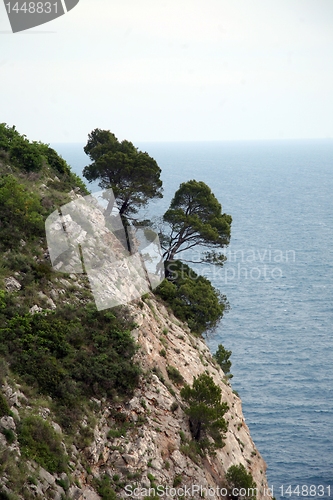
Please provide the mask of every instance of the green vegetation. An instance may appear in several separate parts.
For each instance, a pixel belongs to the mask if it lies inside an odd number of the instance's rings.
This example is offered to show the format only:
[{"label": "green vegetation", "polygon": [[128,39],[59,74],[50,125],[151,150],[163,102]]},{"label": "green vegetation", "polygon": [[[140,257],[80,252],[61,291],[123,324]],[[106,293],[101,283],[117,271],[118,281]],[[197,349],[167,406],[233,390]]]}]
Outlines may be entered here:
[{"label": "green vegetation", "polygon": [[172,200],[169,208],[163,217],[164,222],[168,224],[170,229],[168,233],[162,236],[163,246],[165,250],[164,259],[171,262],[175,260],[176,255],[195,247],[213,248],[213,251],[204,252],[203,257],[197,262],[209,262],[217,264],[223,264],[225,257],[222,253],[215,250],[222,248],[228,244],[230,239],[230,229],[232,220],[231,216],[222,212],[222,207],[208,186],[202,181],[191,180],[181,184],[179,188],[176,192]]},{"label": "green vegetation", "polygon": [[98,492],[102,499],[103,500],[117,500],[117,496],[111,485],[111,481],[109,475],[105,474],[99,479],[95,479],[95,484]]},{"label": "green vegetation", "polygon": [[176,475],[174,478],[173,483],[173,487],[177,487],[182,483],[182,479],[183,479],[181,475]]},{"label": "green vegetation", "polygon": [[[30,141],[13,128],[0,123],[0,329],[0,383],[6,376],[19,384],[29,399],[29,406],[21,399],[20,421],[12,413],[5,397],[0,391],[0,416],[13,415],[17,430],[2,429],[8,444],[19,442],[23,460],[17,464],[15,454],[5,449],[0,451],[0,472],[8,478],[8,486],[14,495],[0,492],[0,498],[33,498],[27,485],[37,481],[25,464],[31,460],[53,473],[70,472],[71,464],[65,450],[73,443],[80,451],[90,444],[96,422],[94,412],[96,405],[90,398],[98,398],[101,402],[123,401],[130,397],[139,381],[140,369],[134,358],[138,348],[130,332],[135,326],[126,307],[115,308],[111,311],[97,311],[88,288],[88,280],[82,276],[79,280],[64,274],[60,277],[51,266],[46,244],[44,222],[49,214],[70,200],[68,193],[77,186],[83,195],[88,193],[84,185],[60,156],[46,144]],[[227,308],[226,298],[217,291],[206,278],[199,275],[177,259],[182,251],[204,246],[215,251],[203,254],[201,261],[223,264],[224,256],[216,251],[229,243],[231,217],[222,213],[221,206],[204,182],[190,181],[182,184],[173,199],[163,219],[170,229],[164,240],[167,277],[157,290],[157,294],[166,301],[179,319],[187,322],[192,331],[199,334],[214,328]],[[162,197],[161,171],[154,159],[127,141],[119,142],[112,132],[95,129],[89,136],[85,151],[93,162],[83,170],[88,181],[99,179],[101,188],[112,187],[123,217],[129,220],[152,199]],[[181,450],[198,463],[208,450],[222,446],[227,425],[223,417],[228,408],[221,400],[221,391],[207,374],[194,378],[193,387],[185,385],[181,391],[193,439],[189,441],[182,435]],[[123,483],[105,474],[93,482],[102,500],[115,500]],[[111,439],[122,436],[135,425],[121,412],[110,413],[113,425],[107,436]],[[167,366],[169,385],[157,367],[153,369],[172,395],[176,395],[171,383],[185,384],[182,376],[175,366]],[[230,351],[221,351],[220,346],[215,358],[227,374],[231,371]],[[168,328],[161,331],[161,356],[170,357],[166,337]],[[51,410],[48,420],[35,415],[42,402]],[[10,277],[18,281],[20,286],[10,289],[4,280]],[[29,309],[35,304],[43,306],[43,313],[30,314]],[[48,310],[47,299],[52,296],[57,303],[55,310]],[[55,432],[50,419],[62,425],[63,434]],[[147,293],[145,300],[157,320],[157,314]],[[58,479],[67,492],[72,479]],[[172,412],[177,411],[179,403],[175,401],[169,406]],[[181,476],[174,476],[174,485],[181,484]],[[144,423],[146,417],[140,416],[135,426]],[[76,220],[83,228],[90,221]],[[155,476],[147,475],[154,486]],[[112,199],[107,209],[112,211]]]},{"label": "green vegetation", "polygon": [[22,174],[26,174],[28,179],[36,181],[42,173],[46,174],[51,172],[58,177],[55,188],[61,190],[71,189],[75,186],[80,187],[81,191],[87,193],[86,187],[79,177],[72,173],[69,166],[64,159],[59,156],[57,152],[48,145],[41,142],[29,141],[25,135],[22,135],[17,131],[15,126],[10,127],[4,123],[0,123],[0,161],[11,164],[11,171],[18,169]]},{"label": "green vegetation", "polygon": [[198,275],[187,265],[179,261],[175,261],[169,264],[169,277],[160,284],[155,293],[168,303],[175,315],[181,320],[187,322],[190,329],[194,332],[200,334],[215,327],[221,318],[228,305],[226,297],[213,287],[209,280],[202,276]]},{"label": "green vegetation", "polygon": [[232,363],[229,359],[232,353],[232,351],[225,349],[225,347],[221,344],[219,344],[216,352],[213,356],[223,371],[227,378],[232,378],[233,376],[230,372],[231,367]]},{"label": "green vegetation", "polygon": [[51,473],[60,473],[67,470],[67,458],[63,450],[61,443],[61,438],[47,422],[40,417],[34,416],[25,418],[21,421],[18,430],[18,437],[21,447],[21,451],[24,457],[35,460],[40,465]]},{"label": "green vegetation", "polygon": [[8,444],[10,444],[14,443],[16,438],[15,434],[12,429],[8,429],[4,428],[3,430],[2,428],[2,432],[6,439]]},{"label": "green vegetation", "polygon": [[243,464],[237,465],[232,465],[228,470],[226,475],[226,479],[228,483],[231,492],[233,488],[237,488],[238,490],[243,489],[245,494],[240,497],[245,500],[256,500],[256,484],[254,481],[251,473],[247,472]]},{"label": "green vegetation", "polygon": [[[84,168],[83,173],[84,177],[90,182],[99,179],[100,181],[99,186],[104,189],[112,188],[115,197],[118,203],[120,214],[127,217],[136,213],[139,208],[146,206],[150,199],[162,197],[162,182],[160,179],[161,170],[154,159],[149,156],[146,152],[141,152],[130,142],[126,140],[119,142],[115,135],[107,130],[95,129],[89,134],[87,143],[84,149],[85,153],[89,156],[92,161],[90,165]],[[110,214],[113,207],[113,200],[110,200],[108,208]]]},{"label": "green vegetation", "polygon": [[7,310],[0,311],[0,352],[9,362],[13,371],[21,375],[27,383],[38,388],[41,393],[52,397],[55,401],[61,424],[69,430],[80,417],[81,402],[88,396],[102,397],[107,396],[111,397],[118,393],[123,396],[129,395],[137,384],[139,373],[138,365],[132,362],[132,358],[136,351],[136,346],[130,332],[131,325],[109,312],[98,312],[92,304],[78,310],[70,306],[64,307],[44,316],[26,314],[22,316]]},{"label": "green vegetation", "polygon": [[9,414],[10,409],[7,401],[4,395],[0,391],[0,418]]},{"label": "green vegetation", "polygon": [[184,261],[183,253],[195,248],[200,248],[204,247],[204,251],[198,253],[199,257],[195,261],[187,260],[186,262],[200,263],[205,262],[221,265],[225,262],[226,256],[220,251],[230,242],[232,216],[222,213],[222,207],[210,189],[204,182],[192,180],[180,185],[171,202],[170,207],[163,216],[163,220],[168,229],[160,232],[160,238],[164,254],[166,279],[161,283],[156,292],[168,303],[176,316],[183,321],[187,322],[192,331],[200,334],[215,327],[222,317],[227,305],[226,297],[213,287],[209,280],[196,274]]},{"label": "green vegetation", "polygon": [[168,376],[174,383],[179,385],[184,383],[184,381],[183,377],[178,370],[178,369],[172,366],[167,366],[167,370]]},{"label": "green vegetation", "polygon": [[227,430],[228,426],[223,416],[229,409],[227,403],[221,403],[221,390],[214,382],[211,376],[203,373],[194,379],[192,387],[186,384],[182,389],[180,394],[186,403],[185,413],[189,416],[190,431],[194,439],[203,448],[211,449],[208,435],[214,440],[214,446],[219,448],[223,447],[223,442],[224,434]]},{"label": "green vegetation", "polygon": [[41,238],[45,233],[43,217],[46,213],[41,204],[40,197],[35,194],[30,192],[25,186],[19,183],[13,175],[6,175],[0,179],[1,232],[0,249],[5,251],[9,248],[18,248],[20,240],[33,235],[33,238]]}]

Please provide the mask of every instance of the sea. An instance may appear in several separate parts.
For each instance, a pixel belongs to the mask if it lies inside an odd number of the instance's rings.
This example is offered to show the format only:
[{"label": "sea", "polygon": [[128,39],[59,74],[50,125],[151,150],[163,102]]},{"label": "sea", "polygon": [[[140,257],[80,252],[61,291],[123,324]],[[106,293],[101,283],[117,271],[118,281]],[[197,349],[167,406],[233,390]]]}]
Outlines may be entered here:
[{"label": "sea", "polygon": [[[206,264],[200,267],[200,272],[210,279],[214,286],[227,296],[230,307],[215,332],[207,334],[207,342],[212,352],[221,344],[232,351],[232,385],[241,397],[245,419],[255,443],[267,464],[267,478],[276,499],[319,498],[328,499],[333,497],[333,139],[303,140],[148,143],[135,143],[137,147],[154,158],[162,170],[164,198],[150,204],[146,214],[158,216],[164,213],[180,183],[192,179],[201,180],[208,184],[224,209],[233,219],[230,245],[224,250],[228,260],[221,269]],[[83,144],[51,144],[81,178],[83,167],[90,163],[83,151]],[[99,190],[96,182],[87,186],[92,191]]]}]

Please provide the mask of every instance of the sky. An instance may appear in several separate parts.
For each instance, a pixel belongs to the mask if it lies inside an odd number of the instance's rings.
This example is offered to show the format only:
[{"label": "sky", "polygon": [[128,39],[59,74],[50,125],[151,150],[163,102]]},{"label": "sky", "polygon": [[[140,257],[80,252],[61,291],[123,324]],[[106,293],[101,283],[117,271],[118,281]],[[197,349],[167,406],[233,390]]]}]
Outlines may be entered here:
[{"label": "sky", "polygon": [[120,140],[141,141],[192,141],[333,138],[333,0],[80,0],[76,7],[64,15],[48,23],[20,33],[12,34],[4,3],[0,3],[0,122],[15,126],[30,139],[48,143],[65,142],[86,142],[88,134],[96,127],[111,130]]}]

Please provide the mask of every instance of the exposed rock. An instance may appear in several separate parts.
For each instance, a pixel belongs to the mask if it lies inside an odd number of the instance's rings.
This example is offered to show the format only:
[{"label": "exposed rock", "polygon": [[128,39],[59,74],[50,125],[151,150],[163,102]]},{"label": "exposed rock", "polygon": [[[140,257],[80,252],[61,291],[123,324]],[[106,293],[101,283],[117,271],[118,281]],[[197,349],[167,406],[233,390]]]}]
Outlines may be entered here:
[{"label": "exposed rock", "polygon": [[39,471],[39,475],[42,481],[47,483],[49,485],[54,485],[55,483],[55,477],[43,468],[41,467]]},{"label": "exposed rock", "polygon": [[21,288],[21,284],[13,277],[8,277],[10,278],[5,278],[5,286],[6,290],[10,292],[19,291]]},{"label": "exposed rock", "polygon": [[14,419],[10,416],[3,416],[0,420],[0,428],[8,430],[12,430],[15,431],[16,429],[16,427]]},{"label": "exposed rock", "polygon": [[37,305],[36,304],[30,308],[29,311],[32,314],[39,313],[43,311],[43,309]]},{"label": "exposed rock", "polygon": [[[94,413],[94,430],[92,443],[82,451],[78,442],[68,442],[64,433],[63,451],[68,453],[68,475],[51,474],[30,460],[27,464],[33,478],[39,473],[40,479],[37,485],[32,484],[28,487],[38,498],[60,500],[63,495],[74,500],[100,500],[95,482],[106,474],[111,478],[119,477],[117,495],[121,498],[129,498],[122,486],[136,484],[139,489],[150,488],[153,475],[155,484],[172,488],[176,477],[181,478],[181,486],[190,488],[196,485],[205,490],[212,488],[214,494],[204,495],[213,500],[222,498],[216,489],[226,486],[225,475],[231,465],[243,464],[253,477],[258,489],[257,500],[268,500],[272,498],[267,492],[266,464],[254,444],[242,412],[241,400],[233,393],[231,385],[213,358],[204,340],[192,335],[187,326],[181,323],[151,294],[149,304],[140,299],[128,305],[133,321],[137,326],[132,335],[140,347],[136,356],[143,373],[138,387],[129,401],[121,402],[92,398],[89,412]],[[191,448],[191,436],[188,418],[184,411],[180,393],[182,385],[174,383],[167,373],[170,366],[178,370],[185,383],[193,384],[193,377],[207,371],[221,390],[222,400],[228,404],[229,409],[225,416],[228,426],[224,446],[213,454],[202,457]],[[65,300],[75,301],[77,290],[89,287],[79,273],[80,257],[74,253],[67,261],[64,255],[57,257],[63,259],[54,265],[54,269],[71,273],[67,279],[60,276],[38,293],[40,299],[52,309],[56,308],[55,300]],[[37,410],[32,402],[22,409],[20,403],[25,396],[18,390],[5,385],[3,391],[11,407],[22,411],[21,418],[38,413],[52,425],[57,434],[61,434],[62,430],[45,401]],[[115,296],[121,292],[114,287],[118,278],[123,286],[122,295],[135,297],[134,284],[126,276],[126,263],[117,261],[115,254],[113,271],[116,281],[111,282],[106,272],[102,290]],[[104,258],[103,251],[99,261],[94,253],[95,242],[68,214],[63,216],[62,222],[75,233],[77,243],[85,241],[85,257],[98,260],[102,266]],[[89,220],[98,230],[98,237],[104,241],[106,256],[111,256],[106,250],[110,246],[117,251],[117,245],[122,246],[114,235],[104,232],[100,213],[96,210],[89,213]],[[8,447],[18,460],[20,456],[19,441],[9,448],[4,436],[0,432],[0,446]],[[16,431],[15,421],[10,415],[0,419],[0,427]],[[19,291],[22,285],[13,277],[4,280],[7,291]],[[55,240],[62,229],[62,224],[55,223],[52,228]],[[29,310],[31,314],[39,313],[44,310],[36,304]],[[58,484],[57,480],[71,483],[67,492]],[[198,500],[202,497],[201,491],[194,491],[190,498]],[[117,411],[126,425],[122,428],[115,418]],[[90,421],[87,415],[81,423],[83,429],[87,429]],[[143,491],[135,498],[142,499],[150,494]],[[75,189],[70,193],[73,199],[80,197]],[[82,307],[85,303],[78,299],[77,303]],[[110,429],[118,431],[110,434]],[[117,489],[114,482],[112,488]]]},{"label": "exposed rock", "polygon": [[55,308],[56,310],[56,305],[52,299],[51,298],[47,298],[46,302],[50,309],[54,310]]},{"label": "exposed rock", "polygon": [[57,422],[52,422],[51,424],[56,433],[61,434],[62,434],[62,429],[59,424],[55,423]]}]

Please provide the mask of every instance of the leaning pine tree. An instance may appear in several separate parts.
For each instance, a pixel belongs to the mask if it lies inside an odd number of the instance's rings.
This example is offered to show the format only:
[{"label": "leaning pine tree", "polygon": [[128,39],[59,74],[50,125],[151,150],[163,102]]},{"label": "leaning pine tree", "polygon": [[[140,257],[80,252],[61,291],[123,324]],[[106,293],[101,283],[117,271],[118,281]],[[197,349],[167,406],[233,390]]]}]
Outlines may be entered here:
[{"label": "leaning pine tree", "polygon": [[[197,333],[202,333],[215,328],[222,316],[228,305],[226,297],[213,287],[210,281],[194,272],[185,262],[197,263],[208,262],[222,266],[226,259],[221,250],[230,242],[231,224],[232,220],[231,216],[222,212],[222,207],[208,186],[202,181],[191,180],[181,184],[176,192],[168,210],[163,217],[164,226],[160,234],[160,238],[164,252],[163,256],[167,280],[164,280],[157,290],[160,295],[171,307],[175,315],[187,322],[191,330]],[[195,261],[191,256],[188,251],[196,247],[201,250]]]},{"label": "leaning pine tree", "polygon": [[200,259],[194,262],[197,263],[206,262],[223,265],[226,256],[220,251],[229,244],[230,238],[232,217],[228,214],[222,213],[222,207],[208,186],[202,181],[191,180],[181,184],[179,188],[176,192],[171,202],[170,207],[164,215],[163,219],[169,229],[162,236],[164,251],[164,259],[169,262],[179,258],[179,254],[195,247],[205,248]]}]

